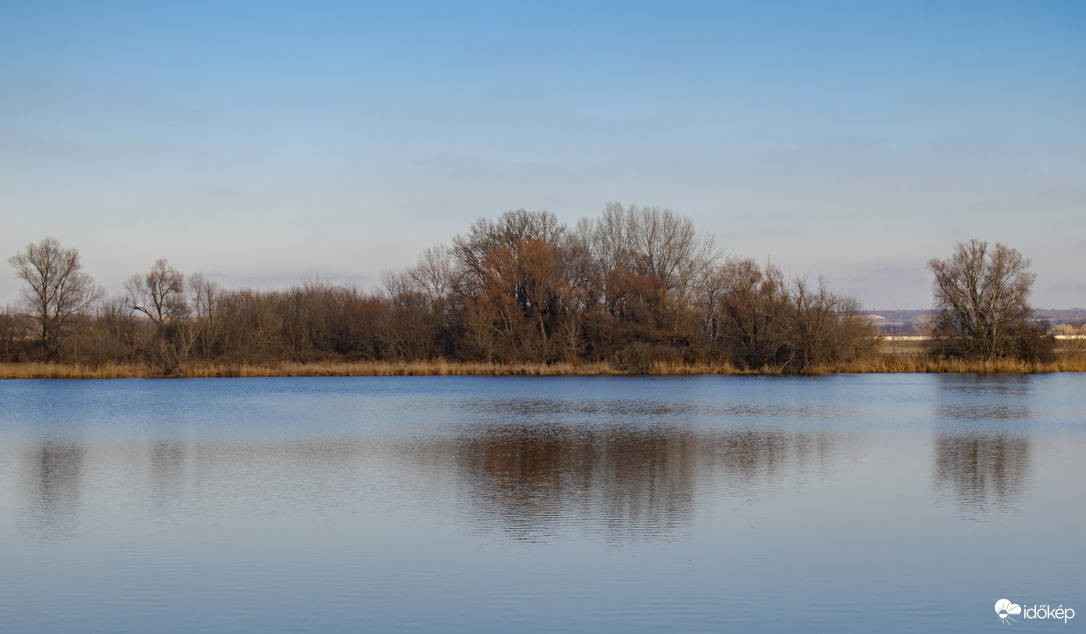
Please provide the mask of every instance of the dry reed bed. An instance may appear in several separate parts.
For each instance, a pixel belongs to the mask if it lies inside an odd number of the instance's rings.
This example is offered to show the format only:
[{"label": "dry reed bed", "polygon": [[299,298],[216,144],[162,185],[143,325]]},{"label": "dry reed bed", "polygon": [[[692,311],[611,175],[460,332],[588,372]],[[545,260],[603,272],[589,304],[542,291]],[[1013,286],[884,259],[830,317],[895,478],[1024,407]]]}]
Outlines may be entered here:
[{"label": "dry reed bed", "polygon": [[178,375],[186,377],[254,377],[277,376],[380,376],[507,375],[537,376],[621,374],[606,364],[532,364],[528,363],[516,364],[461,363],[440,361],[389,362],[341,362],[301,363],[287,362],[275,364],[245,365],[226,365],[218,364],[185,366]]},{"label": "dry reed bed", "polygon": [[148,378],[162,375],[153,368],[142,364],[105,364],[96,366],[75,364],[60,364],[41,362],[28,362],[24,363],[0,363],[0,379],[104,379],[127,378]]},{"label": "dry reed bed", "polygon": [[920,355],[899,355],[883,355],[833,365],[812,368],[812,373],[979,373],[983,374],[1000,373],[1020,373],[1082,372],[1086,371],[1086,357],[1078,355],[1072,356],[1061,356],[1050,362],[1026,361],[1016,359],[974,360],[952,359],[935,359]]},{"label": "dry reed bed", "polygon": [[[186,378],[209,377],[334,376],[416,376],[429,375],[544,376],[577,375],[630,375],[629,370],[606,363],[505,364],[463,363],[438,360],[407,362],[347,362],[240,364],[186,364],[169,376]],[[812,367],[807,374],[848,373],[1037,373],[1086,371],[1086,355],[1064,355],[1051,363],[1028,362],[1012,359],[988,360],[940,360],[918,355],[877,355],[862,360]],[[98,366],[31,362],[27,363],[0,363],[0,379],[37,378],[79,379],[156,378],[165,376],[159,368],[140,364],[106,364]],[[737,368],[729,364],[693,364],[656,362],[647,373],[653,375],[752,374],[778,374],[781,369],[768,367],[752,370]]]},{"label": "dry reed bed", "polygon": [[142,364],[106,364],[98,366],[36,362],[18,363],[0,363],[0,379],[34,379],[47,378],[70,379],[144,378],[179,377],[184,378],[302,376],[411,376],[434,375],[523,375],[528,376],[625,374],[605,363],[581,364],[506,364],[462,363],[442,361],[419,361],[415,362],[333,362],[303,363],[287,362],[263,364],[188,364],[167,375],[158,368]]}]

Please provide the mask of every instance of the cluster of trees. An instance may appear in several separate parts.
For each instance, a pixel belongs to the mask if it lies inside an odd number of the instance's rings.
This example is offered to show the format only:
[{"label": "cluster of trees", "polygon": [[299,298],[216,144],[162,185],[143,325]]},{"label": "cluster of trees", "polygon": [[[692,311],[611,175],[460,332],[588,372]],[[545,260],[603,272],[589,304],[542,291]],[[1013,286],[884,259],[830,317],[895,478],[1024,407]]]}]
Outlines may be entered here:
[{"label": "cluster of trees", "polygon": [[[0,359],[41,359],[95,363],[138,361],[156,364],[167,374],[185,362],[259,363],[281,361],[450,359],[499,363],[608,361],[633,371],[647,371],[656,361],[727,363],[742,367],[800,372],[817,364],[847,361],[872,353],[878,339],[856,299],[833,292],[823,280],[787,279],[777,266],[721,256],[711,235],[696,229],[690,220],[667,209],[609,204],[601,216],[568,227],[549,212],[510,211],[495,219],[480,219],[448,244],[427,249],[410,269],[386,274],[381,290],[372,291],[315,281],[276,291],[227,290],[200,274],[186,276],[163,259],[128,281],[125,293],[107,297],[82,270],[78,254],[50,237],[9,259],[24,284],[21,306],[0,319]],[[974,241],[960,246],[951,260],[931,260],[938,312],[930,350],[939,356],[1037,356],[1045,352],[1043,327],[1033,323],[1026,298],[1033,280],[1026,261],[1015,250]]]},{"label": "cluster of trees", "polygon": [[846,360],[871,350],[875,340],[856,300],[833,292],[823,280],[787,279],[777,267],[747,259],[722,258],[711,236],[695,228],[690,220],[667,209],[610,204],[601,216],[568,227],[549,212],[510,211],[495,219],[481,219],[449,243],[425,250],[414,267],[385,275],[382,289],[373,291],[314,281],[281,291],[227,290],[200,274],[185,276],[163,259],[129,281],[123,295],[105,296],[80,266],[78,253],[49,237],[9,260],[24,283],[23,303],[0,322],[0,356],[97,363],[135,360],[159,364],[166,373],[187,361],[244,362],[346,360],[410,360],[443,359],[491,362],[609,361],[638,372],[658,361],[727,363],[797,372],[817,363]]}]

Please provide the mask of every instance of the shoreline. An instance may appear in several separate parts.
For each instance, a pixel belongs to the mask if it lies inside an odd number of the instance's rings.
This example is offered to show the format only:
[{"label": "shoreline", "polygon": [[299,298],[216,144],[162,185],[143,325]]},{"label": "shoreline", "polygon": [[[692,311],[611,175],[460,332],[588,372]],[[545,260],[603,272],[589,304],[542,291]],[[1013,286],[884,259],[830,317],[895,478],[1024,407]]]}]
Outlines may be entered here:
[{"label": "shoreline", "polygon": [[[530,363],[492,364],[436,360],[409,362],[283,362],[260,364],[185,364],[169,375],[150,365],[133,363],[93,365],[36,362],[0,363],[0,379],[221,378],[351,376],[621,376],[766,375],[784,374],[777,368],[743,369],[726,363],[714,364],[655,363],[651,368],[635,370],[605,362],[589,363]],[[814,367],[800,375],[877,373],[886,374],[938,373],[1021,374],[1064,372],[1086,372],[1086,356],[1064,357],[1051,362],[1026,362],[1014,359],[982,360],[948,360],[909,355],[882,355],[878,357]]]}]

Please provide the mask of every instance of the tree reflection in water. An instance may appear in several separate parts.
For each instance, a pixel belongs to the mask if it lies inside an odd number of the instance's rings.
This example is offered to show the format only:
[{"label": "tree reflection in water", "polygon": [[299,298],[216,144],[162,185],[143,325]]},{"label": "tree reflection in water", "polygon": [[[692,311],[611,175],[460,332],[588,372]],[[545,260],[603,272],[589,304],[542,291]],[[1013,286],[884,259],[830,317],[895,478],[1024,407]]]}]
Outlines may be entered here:
[{"label": "tree reflection in water", "polygon": [[972,518],[991,511],[1004,512],[1016,510],[1020,499],[1027,489],[1030,470],[1030,439],[1022,425],[1028,425],[1033,416],[1030,404],[1032,384],[1028,375],[947,375],[940,378],[936,415],[943,428],[935,437],[935,480],[937,490],[953,499],[956,504]]},{"label": "tree reflection in water", "polygon": [[460,439],[454,450],[459,472],[464,479],[481,527],[497,527],[514,539],[541,540],[570,529],[604,533],[609,540],[671,538],[688,525],[705,488],[713,487],[744,500],[756,499],[770,492],[774,483],[789,473],[802,472],[814,457],[820,465],[834,443],[828,435],[788,434],[777,431],[734,430],[709,434],[668,427],[632,428],[627,427],[591,428],[510,424],[484,427]]},{"label": "tree reflection in water", "polygon": [[44,440],[33,450],[24,454],[24,480],[30,485],[23,488],[29,509],[22,515],[30,530],[40,538],[48,540],[64,537],[74,532],[78,525],[80,492],[85,450],[81,444]]},{"label": "tree reflection in water", "polygon": [[935,477],[937,488],[952,496],[956,503],[971,514],[982,514],[990,510],[1003,512],[1017,510],[1020,499],[1026,490],[1030,464],[1030,440],[1025,436],[953,434],[939,433],[936,439],[936,462]]}]

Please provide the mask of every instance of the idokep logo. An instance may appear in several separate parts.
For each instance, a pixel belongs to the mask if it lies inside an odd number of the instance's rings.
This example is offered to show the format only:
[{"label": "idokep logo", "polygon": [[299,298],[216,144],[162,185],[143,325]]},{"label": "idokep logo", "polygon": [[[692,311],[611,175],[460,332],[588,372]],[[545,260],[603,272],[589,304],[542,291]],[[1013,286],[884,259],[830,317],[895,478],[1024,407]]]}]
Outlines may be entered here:
[{"label": "idokep logo", "polygon": [[1012,622],[1017,622],[1012,616],[1020,616],[1028,620],[1050,620],[1063,621],[1066,625],[1075,615],[1075,611],[1071,608],[1064,608],[1062,604],[1053,609],[1049,604],[1036,605],[1025,609],[1007,599],[1001,599],[995,603],[994,609],[1001,622],[1008,625]]},{"label": "idokep logo", "polygon": [[995,603],[995,610],[1000,620],[1008,626],[1010,621],[1017,622],[1012,618],[1012,615],[1021,615],[1021,608],[1018,604],[1014,604],[1010,601],[1006,599],[1001,599]]}]

